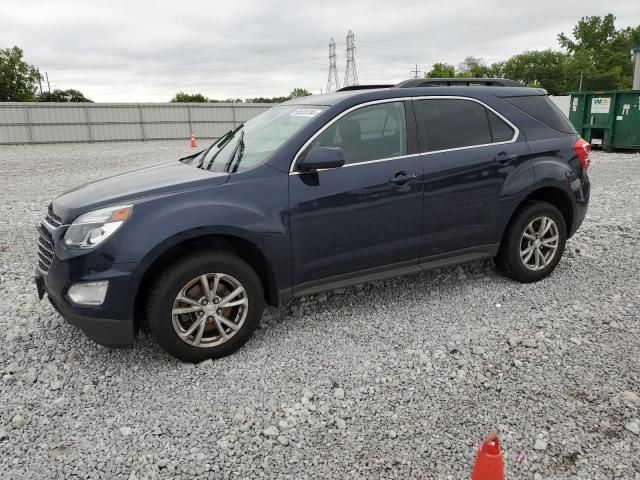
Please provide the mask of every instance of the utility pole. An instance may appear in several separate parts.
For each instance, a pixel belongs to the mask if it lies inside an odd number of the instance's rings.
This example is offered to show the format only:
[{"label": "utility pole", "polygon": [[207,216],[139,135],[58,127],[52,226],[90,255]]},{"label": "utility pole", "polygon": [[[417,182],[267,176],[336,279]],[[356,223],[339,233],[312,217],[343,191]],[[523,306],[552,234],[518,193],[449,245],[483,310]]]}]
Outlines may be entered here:
[{"label": "utility pole", "polygon": [[359,85],[355,59],[355,48],[354,35],[350,29],[346,38],[347,42],[346,54],[347,62],[344,80],[343,84],[346,88],[346,86],[355,85]]},{"label": "utility pole", "polygon": [[631,50],[632,60],[634,63],[633,90],[640,90],[640,48],[635,48]]},{"label": "utility pole", "polygon": [[40,96],[42,96],[43,92],[42,87],[42,77],[40,73],[39,68],[37,68],[38,79],[40,92]]},{"label": "utility pole", "polygon": [[579,91],[582,91],[583,75],[583,71],[581,71],[580,74]]},{"label": "utility pole", "polygon": [[46,82],[47,82],[48,92],[51,93],[51,92],[48,76],[48,72],[45,72]]},{"label": "utility pole", "polygon": [[418,66],[416,63],[415,68],[416,69],[409,72],[414,75],[413,77],[414,79],[418,79],[419,78],[418,75],[419,73]]},{"label": "utility pole", "polygon": [[339,89],[340,88],[338,76],[337,72],[336,61],[337,56],[336,53],[336,46],[335,42],[332,37],[329,44],[329,59],[330,63],[327,83],[327,87],[326,92],[330,93]]}]

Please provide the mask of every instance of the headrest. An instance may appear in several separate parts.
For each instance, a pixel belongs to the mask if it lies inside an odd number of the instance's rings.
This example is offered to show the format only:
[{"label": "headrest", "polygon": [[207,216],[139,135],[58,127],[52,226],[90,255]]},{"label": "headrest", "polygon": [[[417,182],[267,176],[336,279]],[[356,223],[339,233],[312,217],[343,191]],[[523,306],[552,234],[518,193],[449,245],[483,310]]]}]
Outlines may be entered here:
[{"label": "headrest", "polygon": [[340,131],[340,135],[343,141],[347,140],[355,141],[353,140],[360,141],[361,139],[361,130],[360,123],[356,120],[351,120],[347,119],[340,122],[339,127]]}]

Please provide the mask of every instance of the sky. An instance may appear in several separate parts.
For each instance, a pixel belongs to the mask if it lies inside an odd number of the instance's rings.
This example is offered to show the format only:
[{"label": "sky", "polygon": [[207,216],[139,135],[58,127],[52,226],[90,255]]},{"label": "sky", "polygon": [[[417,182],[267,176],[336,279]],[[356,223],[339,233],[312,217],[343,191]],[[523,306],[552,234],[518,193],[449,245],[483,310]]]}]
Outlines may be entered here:
[{"label": "sky", "polygon": [[317,93],[326,89],[328,70],[328,46],[331,36],[336,42],[338,75],[342,86],[346,64],[346,35],[350,29],[355,33],[356,63],[360,83],[395,83],[411,77],[417,63],[419,71],[429,70],[433,63],[445,62],[457,65],[468,55],[480,57],[490,63],[527,50],[558,48],[557,33],[569,33],[579,18],[585,15],[616,14],[618,27],[640,24],[640,3],[636,0],[527,1],[469,0],[442,1],[422,0],[323,0],[319,1],[271,0],[188,1],[140,0],[54,0],[0,0],[0,48],[18,46],[24,50],[25,60],[48,74],[51,88],[78,89],[95,102],[166,102],[178,91],[203,94],[211,98],[282,96],[299,87]]}]

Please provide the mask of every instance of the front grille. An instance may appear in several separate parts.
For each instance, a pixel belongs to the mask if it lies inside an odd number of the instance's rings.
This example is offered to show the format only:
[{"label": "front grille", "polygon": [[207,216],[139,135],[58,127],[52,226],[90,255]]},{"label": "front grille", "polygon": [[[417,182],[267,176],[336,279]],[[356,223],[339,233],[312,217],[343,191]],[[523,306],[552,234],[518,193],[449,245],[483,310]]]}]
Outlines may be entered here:
[{"label": "front grille", "polygon": [[39,235],[38,242],[38,265],[41,270],[45,272],[48,272],[51,266],[54,256],[53,238],[51,234],[42,223],[38,228]]},{"label": "front grille", "polygon": [[62,225],[62,221],[61,217],[60,217],[53,212],[53,209],[51,203],[48,208],[48,211],[44,221],[53,227],[56,228]]}]

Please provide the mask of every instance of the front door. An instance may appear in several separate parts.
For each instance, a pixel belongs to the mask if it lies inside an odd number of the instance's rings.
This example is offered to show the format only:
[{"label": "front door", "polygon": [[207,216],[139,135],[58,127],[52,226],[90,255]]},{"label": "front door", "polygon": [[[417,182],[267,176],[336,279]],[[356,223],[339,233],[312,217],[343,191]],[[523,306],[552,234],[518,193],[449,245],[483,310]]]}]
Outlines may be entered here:
[{"label": "front door", "polygon": [[396,101],[371,104],[346,113],[321,130],[309,147],[320,145],[341,147],[344,153],[345,165],[340,168],[304,173],[295,171],[290,174],[290,222],[292,249],[294,294],[300,294],[361,280],[374,279],[385,272],[417,269],[421,240],[422,194],[422,169],[419,155],[408,151],[405,103]]}]

